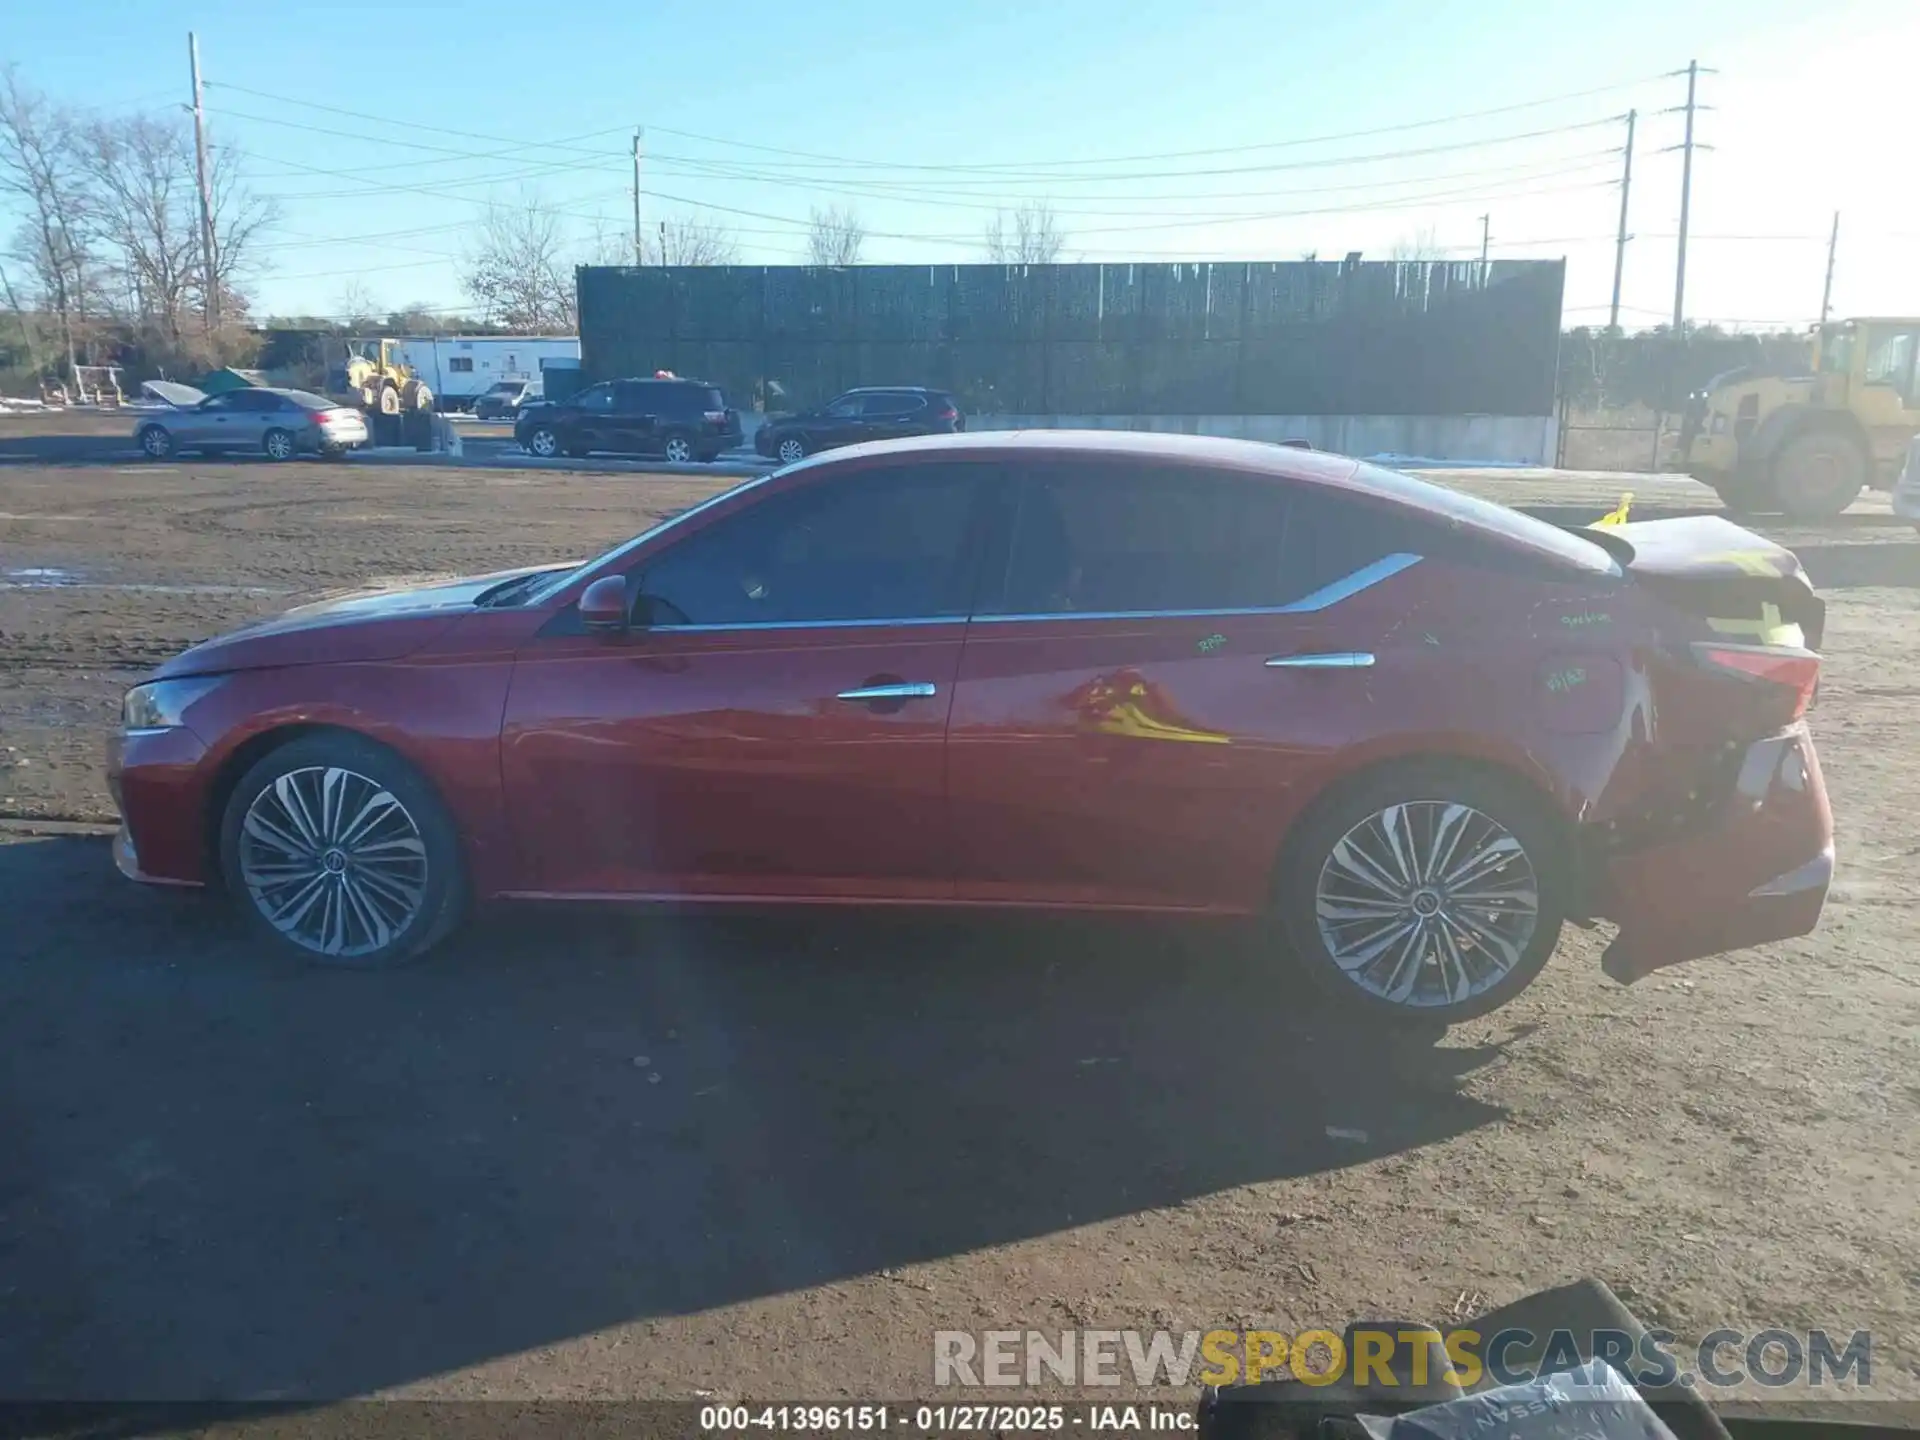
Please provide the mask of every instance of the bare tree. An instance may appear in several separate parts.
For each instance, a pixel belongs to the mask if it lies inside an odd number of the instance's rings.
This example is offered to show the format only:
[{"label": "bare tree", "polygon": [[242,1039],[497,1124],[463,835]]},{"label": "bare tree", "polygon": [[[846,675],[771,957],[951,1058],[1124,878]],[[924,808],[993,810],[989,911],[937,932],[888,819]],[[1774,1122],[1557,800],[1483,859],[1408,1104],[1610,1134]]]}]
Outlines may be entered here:
[{"label": "bare tree", "polygon": [[92,201],[91,223],[101,243],[122,314],[133,321],[154,325],[170,342],[179,342],[191,295],[199,285],[199,235],[191,143],[179,125],[143,115],[90,123],[79,133],[79,160]]},{"label": "bare tree", "polygon": [[1438,244],[1436,230],[1431,226],[1424,226],[1398,240],[1390,249],[1389,257],[1392,261],[1400,263],[1431,262],[1445,259],[1445,249]]},{"label": "bare tree", "polygon": [[738,263],[739,249],[737,239],[724,227],[689,219],[665,220],[657,227],[654,253],[658,264],[680,266],[720,266]]},{"label": "bare tree", "polygon": [[855,210],[830,207],[824,210],[816,208],[812,210],[807,243],[808,262],[813,265],[839,267],[857,264],[867,234]]},{"label": "bare tree", "polygon": [[1043,200],[1026,203],[1010,212],[998,211],[985,230],[985,247],[989,262],[1007,264],[1051,264],[1058,260],[1064,244],[1065,236],[1049,203]]},{"label": "bare tree", "polygon": [[466,260],[461,285],[482,310],[485,319],[521,333],[570,332],[575,326],[574,281],[564,257],[569,245],[560,218],[529,191],[514,206],[490,205],[479,240]]},{"label": "bare tree", "polygon": [[583,264],[596,266],[631,266],[637,262],[632,235],[605,217],[596,213],[590,227],[587,240],[583,248]]},{"label": "bare tree", "polygon": [[348,280],[338,288],[333,298],[333,318],[352,329],[365,329],[375,325],[378,308],[367,284],[357,277]]},{"label": "bare tree", "polygon": [[[229,146],[214,147],[209,170],[215,257],[214,271],[219,293],[218,314],[230,320],[244,320],[250,305],[240,285],[258,270],[258,240],[278,222],[281,213],[277,202],[252,190],[244,181],[242,153]],[[196,265],[197,278],[202,267]]]},{"label": "bare tree", "polygon": [[77,361],[77,333],[86,316],[91,256],[87,253],[87,197],[77,158],[75,127],[71,115],[22,83],[13,64],[0,69],[0,191],[15,196],[25,217],[10,253],[23,262],[60,322],[70,372]]}]

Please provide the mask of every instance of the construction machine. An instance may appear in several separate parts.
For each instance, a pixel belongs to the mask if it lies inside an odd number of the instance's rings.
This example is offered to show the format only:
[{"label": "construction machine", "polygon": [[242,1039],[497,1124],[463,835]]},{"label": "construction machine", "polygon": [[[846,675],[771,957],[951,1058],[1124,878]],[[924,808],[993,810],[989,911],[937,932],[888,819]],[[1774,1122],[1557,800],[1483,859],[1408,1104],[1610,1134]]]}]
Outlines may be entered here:
[{"label": "construction machine", "polygon": [[395,342],[383,338],[376,341],[348,343],[343,376],[345,397],[371,415],[395,415],[433,410],[434,399],[431,389],[396,357]]},{"label": "construction machine", "polygon": [[1797,520],[1823,520],[1839,515],[1865,488],[1890,489],[1920,424],[1920,383],[1916,377],[1916,358],[1920,356],[1920,319],[1876,317],[1843,320],[1815,327],[1809,374],[1781,375],[1746,369],[1726,372],[1691,397],[1670,467],[1711,485],[1729,509],[1740,513],[1782,513]]}]

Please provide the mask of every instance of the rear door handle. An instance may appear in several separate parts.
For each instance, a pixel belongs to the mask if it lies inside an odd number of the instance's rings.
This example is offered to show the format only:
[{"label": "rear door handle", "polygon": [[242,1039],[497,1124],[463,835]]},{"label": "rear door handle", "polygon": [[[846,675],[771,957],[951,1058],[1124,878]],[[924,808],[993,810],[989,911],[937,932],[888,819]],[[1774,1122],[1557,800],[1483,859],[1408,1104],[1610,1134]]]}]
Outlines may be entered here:
[{"label": "rear door handle", "polygon": [[1323,652],[1271,657],[1264,662],[1267,668],[1328,669],[1367,668],[1375,665],[1375,655],[1367,652]]},{"label": "rear door handle", "polygon": [[937,695],[937,686],[929,682],[903,682],[869,685],[840,692],[836,699],[853,702],[895,700],[914,698],[929,698]]}]

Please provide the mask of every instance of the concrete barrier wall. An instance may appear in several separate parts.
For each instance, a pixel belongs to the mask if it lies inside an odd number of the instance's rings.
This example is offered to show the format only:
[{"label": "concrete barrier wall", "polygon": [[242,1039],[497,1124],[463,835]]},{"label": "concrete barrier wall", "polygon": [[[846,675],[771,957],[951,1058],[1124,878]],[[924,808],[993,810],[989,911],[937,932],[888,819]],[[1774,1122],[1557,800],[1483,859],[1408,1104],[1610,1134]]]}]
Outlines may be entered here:
[{"label": "concrete barrier wall", "polygon": [[[1551,466],[1556,454],[1557,426],[1553,417],[1509,416],[1282,416],[1253,415],[1198,416],[1160,415],[1104,416],[988,414],[968,415],[968,430],[1053,429],[1134,430],[1207,435],[1275,442],[1302,439],[1318,449],[1364,458],[1377,455],[1469,464]],[[742,418],[749,445],[762,417],[748,413]]]}]

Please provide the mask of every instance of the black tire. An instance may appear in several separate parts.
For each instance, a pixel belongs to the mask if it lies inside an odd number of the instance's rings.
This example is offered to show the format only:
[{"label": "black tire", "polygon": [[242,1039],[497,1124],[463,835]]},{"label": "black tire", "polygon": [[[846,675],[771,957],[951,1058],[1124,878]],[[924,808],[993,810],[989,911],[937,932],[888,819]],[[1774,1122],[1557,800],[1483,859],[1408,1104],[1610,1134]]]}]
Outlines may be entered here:
[{"label": "black tire", "polygon": [[298,452],[298,446],[294,436],[283,428],[275,427],[267,430],[262,437],[262,448],[268,459],[277,462],[294,459]]},{"label": "black tire", "polygon": [[548,425],[536,425],[528,433],[525,449],[530,453],[540,458],[553,458],[563,453],[560,437],[556,429]]},{"label": "black tire", "polygon": [[774,447],[774,457],[782,463],[792,463],[806,456],[810,451],[805,439],[797,435],[791,435],[782,438]]},{"label": "black tire", "polygon": [[1857,441],[1842,430],[1825,427],[1804,431],[1786,442],[1774,458],[1772,469],[1773,488],[1782,511],[1789,517],[1801,521],[1816,521],[1834,518],[1843,513],[1864,488],[1868,477],[1868,458]]},{"label": "black tire", "polygon": [[[1571,875],[1560,831],[1544,803],[1520,782],[1473,765],[1434,759],[1387,766],[1341,785],[1310,808],[1290,834],[1276,879],[1275,916],[1306,979],[1348,1017],[1418,1029],[1452,1024],[1490,1013],[1509,1002],[1530,984],[1552,955],[1564,922]],[[1416,968],[1409,999],[1391,1000],[1341,968],[1322,933],[1317,908],[1322,875],[1343,838],[1395,805],[1417,806],[1413,823],[1434,815],[1430,803],[1465,805],[1514,841],[1531,869],[1536,907],[1530,932],[1510,927],[1505,935],[1519,955],[1495,977],[1494,966],[1473,982],[1487,984],[1451,1001],[1424,983],[1442,977],[1441,969],[1422,960]],[[1477,940],[1464,948],[1484,956],[1497,953]],[[1510,870],[1511,858],[1486,874],[1481,883]],[[1371,971],[1376,989],[1394,989]],[[1526,877],[1519,871],[1508,878],[1516,884]],[[1518,912],[1504,917],[1518,923]]]},{"label": "black tire", "polygon": [[136,437],[144,455],[155,460],[170,458],[175,454],[176,446],[170,432],[164,426],[151,424],[142,428]]},{"label": "black tire", "polygon": [[[402,964],[425,953],[455,928],[465,911],[466,886],[457,833],[436,793],[412,766],[384,746],[342,731],[297,738],[256,761],[234,786],[221,817],[219,857],[223,883],[251,929],[284,955],[328,967],[374,969]],[[257,800],[262,800],[261,820],[271,823],[275,801],[261,798],[280,781],[297,776],[296,787],[325,782],[328,772],[345,772],[350,796],[389,797],[397,806],[419,844],[419,870],[406,875],[409,890],[417,882],[419,895],[406,920],[378,944],[345,945],[335,954],[276,925],[262,906],[278,896],[291,908],[299,895],[283,887],[307,883],[304,878],[273,879],[274,850],[243,829]],[[389,817],[362,834],[382,836],[378,849],[394,850],[393,835],[403,833]],[[334,868],[327,849],[306,845],[315,855],[315,875]],[[351,874],[360,860],[341,858],[341,874]],[[363,926],[362,939],[373,940],[378,932]],[[412,865],[412,849],[405,849],[403,863]],[[348,911],[345,899],[331,902]],[[258,890],[253,879],[266,874]],[[343,941],[354,932],[342,929]]]}]

